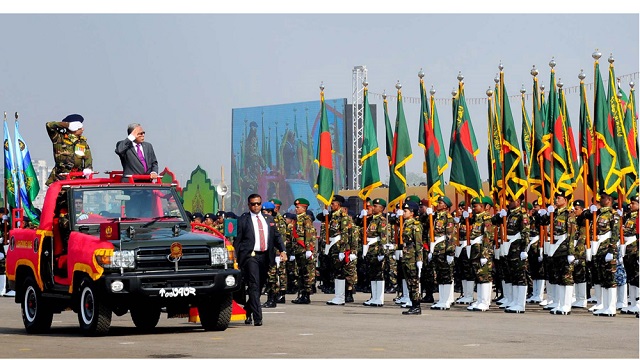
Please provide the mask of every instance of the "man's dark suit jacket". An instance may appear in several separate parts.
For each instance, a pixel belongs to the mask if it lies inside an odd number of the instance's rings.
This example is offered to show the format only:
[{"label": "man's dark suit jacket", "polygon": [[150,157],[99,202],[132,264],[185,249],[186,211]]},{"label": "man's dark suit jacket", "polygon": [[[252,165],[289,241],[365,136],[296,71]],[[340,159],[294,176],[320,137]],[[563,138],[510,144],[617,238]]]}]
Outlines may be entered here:
[{"label": "man's dark suit jacket", "polygon": [[124,175],[147,175],[153,172],[158,173],[158,163],[152,145],[147,142],[142,142],[142,149],[145,161],[147,164],[147,171],[145,172],[144,167],[137,154],[137,149],[133,146],[133,142],[128,139],[119,141],[116,145],[115,153],[119,156],[123,169]]},{"label": "man's dark suit jacket", "polygon": [[[250,212],[245,212],[238,220],[237,236],[234,241],[234,248],[236,252],[238,264],[241,268],[249,257],[254,248],[256,240]],[[267,249],[268,252],[270,265],[275,265],[275,259],[276,255],[275,251],[276,247],[281,252],[285,252],[285,246],[272,216],[263,214],[268,226]]]}]

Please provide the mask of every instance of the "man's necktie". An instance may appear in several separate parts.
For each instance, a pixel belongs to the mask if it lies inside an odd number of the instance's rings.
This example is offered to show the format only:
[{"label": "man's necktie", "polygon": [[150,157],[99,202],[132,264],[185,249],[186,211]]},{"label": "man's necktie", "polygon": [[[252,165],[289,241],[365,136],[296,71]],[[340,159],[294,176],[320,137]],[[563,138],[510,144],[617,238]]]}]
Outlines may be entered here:
[{"label": "man's necktie", "polygon": [[260,216],[257,216],[258,228],[260,240],[260,251],[265,251],[266,249],[266,241],[263,229],[263,224],[261,219]]},{"label": "man's necktie", "polygon": [[147,172],[147,165],[141,149],[141,145],[139,144],[136,145],[137,149],[137,155],[139,159],[143,165],[145,173]]}]

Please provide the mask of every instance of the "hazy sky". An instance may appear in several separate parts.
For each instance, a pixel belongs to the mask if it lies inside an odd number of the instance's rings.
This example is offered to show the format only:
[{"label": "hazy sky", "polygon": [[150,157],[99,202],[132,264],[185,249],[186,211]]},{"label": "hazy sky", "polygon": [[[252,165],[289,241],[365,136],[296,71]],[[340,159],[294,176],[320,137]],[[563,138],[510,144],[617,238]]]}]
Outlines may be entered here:
[{"label": "hazy sky", "polygon": [[[614,53],[616,75],[629,75],[638,84],[639,54],[639,15],[623,14],[269,14],[0,14],[0,37],[3,51],[0,63],[0,110],[7,111],[11,130],[15,110],[20,113],[20,132],[29,146],[32,159],[53,162],[52,148],[44,126],[46,121],[59,121],[69,114],[78,113],[85,117],[85,133],[93,153],[95,170],[121,169],[114,151],[116,141],[126,138],[127,123],[142,122],[158,158],[160,169],[170,167],[182,183],[198,164],[217,180],[224,165],[226,183],[230,184],[231,116],[234,108],[319,100],[319,82],[324,81],[326,98],[347,98],[351,103],[353,66],[367,65],[370,92],[394,95],[396,80],[401,80],[404,97],[419,97],[418,70],[424,69],[427,88],[434,84],[437,98],[450,98],[459,70],[465,75],[466,98],[485,98],[502,61],[509,95],[518,95],[522,84],[530,94],[533,80],[529,72],[533,64],[540,70],[539,81],[549,85],[549,60],[555,56],[557,75],[567,88],[577,86],[580,69],[587,73],[586,83],[593,83],[593,60],[591,55],[597,47],[603,54],[600,62],[605,82],[608,55]],[[486,148],[486,105],[469,105],[481,153],[478,159],[481,177],[487,179]],[[407,170],[418,173],[422,168],[423,155],[417,144],[419,103],[404,103],[414,154]],[[378,105],[378,141],[381,146],[380,159],[381,178],[388,178],[388,168],[384,164],[384,126],[381,99],[370,99]],[[451,123],[450,105],[437,105],[447,148]],[[577,133],[578,121],[578,93],[567,94],[570,115]],[[521,119],[520,101],[510,102],[519,132]],[[389,103],[392,124],[396,113],[395,101]],[[626,79],[622,89],[630,90]]]}]

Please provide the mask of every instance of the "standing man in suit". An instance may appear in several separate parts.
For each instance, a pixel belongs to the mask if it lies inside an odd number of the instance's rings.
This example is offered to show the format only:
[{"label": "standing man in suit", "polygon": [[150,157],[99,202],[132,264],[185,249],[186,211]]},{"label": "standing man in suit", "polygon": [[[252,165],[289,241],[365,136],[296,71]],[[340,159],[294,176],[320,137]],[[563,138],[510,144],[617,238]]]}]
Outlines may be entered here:
[{"label": "standing man in suit", "polygon": [[[150,175],[151,179],[156,179],[158,175],[158,163],[151,143],[145,142],[145,132],[141,125],[137,123],[132,123],[127,128],[128,135],[126,139],[117,142],[115,152],[119,156],[123,169],[124,176],[131,175]],[[124,182],[129,180],[123,177]]]},{"label": "standing man in suit", "polygon": [[276,249],[280,251],[281,261],[285,261],[287,257],[283,241],[272,216],[262,214],[262,200],[260,195],[251,193],[248,197],[249,212],[244,213],[238,220],[237,227],[237,235],[233,243],[237,256],[238,263],[244,279],[248,286],[248,300],[245,308],[247,315],[246,324],[251,324],[253,315],[254,326],[262,326],[262,311],[260,303],[260,289],[266,281],[268,266],[275,265]]}]

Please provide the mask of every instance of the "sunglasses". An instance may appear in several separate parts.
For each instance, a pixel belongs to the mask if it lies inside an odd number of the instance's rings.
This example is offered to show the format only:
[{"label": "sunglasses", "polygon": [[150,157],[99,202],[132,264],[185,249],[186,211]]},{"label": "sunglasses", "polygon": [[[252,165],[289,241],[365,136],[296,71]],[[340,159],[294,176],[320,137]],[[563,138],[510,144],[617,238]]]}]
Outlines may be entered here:
[{"label": "sunglasses", "polygon": [[259,206],[263,204],[260,202],[252,202],[248,204],[251,206]]}]

